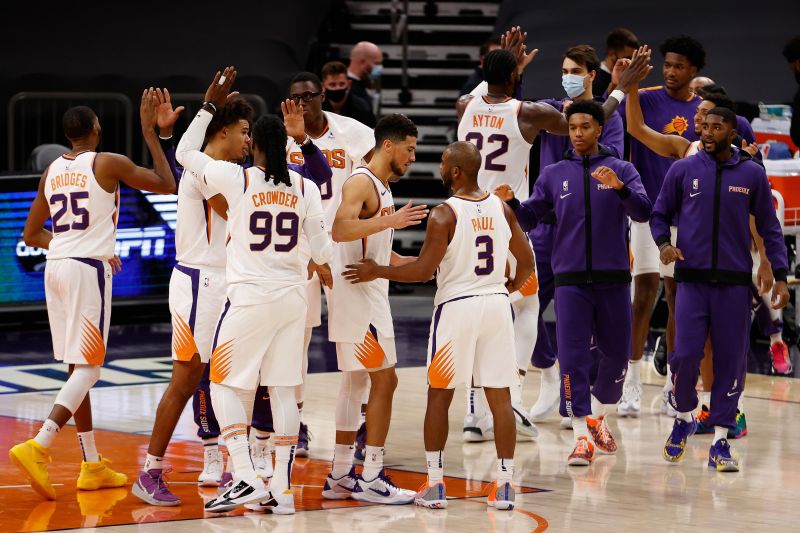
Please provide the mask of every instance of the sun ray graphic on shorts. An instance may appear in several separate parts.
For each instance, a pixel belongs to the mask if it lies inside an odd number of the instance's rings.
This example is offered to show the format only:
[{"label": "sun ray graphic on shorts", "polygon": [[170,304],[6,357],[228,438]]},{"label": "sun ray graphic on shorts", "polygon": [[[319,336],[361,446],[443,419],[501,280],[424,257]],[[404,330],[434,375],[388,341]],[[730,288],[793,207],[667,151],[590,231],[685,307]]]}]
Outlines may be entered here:
[{"label": "sun ray graphic on shorts", "polygon": [[221,383],[226,378],[230,371],[232,362],[231,360],[234,341],[233,339],[216,347],[212,353],[210,375],[210,380],[215,383]]},{"label": "sun ray graphic on shorts", "polygon": [[363,344],[357,344],[355,348],[355,356],[364,367],[368,369],[375,368],[379,368],[383,363],[386,354],[371,331],[366,334]]},{"label": "sun ray graphic on shorts", "polygon": [[105,357],[105,349],[102,332],[88,319],[82,315],[83,320],[82,325],[81,348],[81,353],[89,365],[102,365]]},{"label": "sun ray graphic on shorts", "polygon": [[452,340],[438,350],[431,361],[428,371],[428,377],[429,383],[432,388],[448,388],[453,378],[455,373],[453,361]]},{"label": "sun ray graphic on shorts", "polygon": [[198,354],[198,349],[190,327],[182,318],[181,316],[176,314],[173,324],[173,349],[179,361],[190,361],[196,352]]}]

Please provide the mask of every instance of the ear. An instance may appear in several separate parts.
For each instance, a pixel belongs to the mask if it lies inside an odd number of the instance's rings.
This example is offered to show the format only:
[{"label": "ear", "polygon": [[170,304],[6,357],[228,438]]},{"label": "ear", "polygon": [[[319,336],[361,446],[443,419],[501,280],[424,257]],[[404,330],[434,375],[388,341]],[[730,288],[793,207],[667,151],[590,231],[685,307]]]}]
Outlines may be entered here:
[{"label": "ear", "polygon": [[590,83],[593,82],[596,77],[597,73],[597,71],[595,70],[593,70],[589,72],[588,76]]},{"label": "ear", "polygon": [[393,142],[389,139],[385,139],[382,144],[382,149],[387,152],[392,150],[393,146]]}]

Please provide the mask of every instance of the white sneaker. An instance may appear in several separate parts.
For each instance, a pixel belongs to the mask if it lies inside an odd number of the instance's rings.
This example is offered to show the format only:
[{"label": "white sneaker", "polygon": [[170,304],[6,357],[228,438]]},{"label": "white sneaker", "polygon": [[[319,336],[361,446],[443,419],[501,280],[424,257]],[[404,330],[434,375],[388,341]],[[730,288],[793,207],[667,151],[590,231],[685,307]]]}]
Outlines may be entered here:
[{"label": "white sneaker", "polygon": [[494,438],[493,423],[493,419],[491,415],[487,414],[480,417],[474,414],[469,414],[464,418],[463,437],[464,442],[481,442],[495,439]]},{"label": "white sneaker", "polygon": [[669,417],[674,418],[677,416],[677,412],[672,406],[669,402],[669,394],[670,390],[662,390],[662,396],[660,402],[660,413]]},{"label": "white sneaker", "polygon": [[270,491],[269,496],[264,500],[254,503],[245,504],[245,508],[252,511],[267,512],[274,514],[286,515],[295,514],[294,495],[292,490],[288,489],[278,493]]},{"label": "white sneaker", "polygon": [[638,417],[641,411],[641,394],[642,392],[641,385],[626,382],[624,386],[622,397],[617,407],[618,415],[622,417]]},{"label": "white sneaker", "polygon": [[413,503],[417,494],[413,491],[400,488],[394,484],[384,470],[381,470],[377,477],[373,480],[369,481],[364,480],[361,475],[358,476],[356,484],[352,494],[352,498],[360,501],[391,505],[403,505]]},{"label": "white sneaker", "polygon": [[539,433],[536,427],[529,419],[522,404],[518,404],[516,405],[512,404],[512,408],[514,412],[517,433],[521,435],[533,438],[537,438]]},{"label": "white sneaker", "polygon": [[251,447],[251,458],[256,474],[262,479],[267,480],[273,476],[273,464],[272,455],[267,444],[256,444]]},{"label": "white sneaker", "polygon": [[559,425],[561,429],[567,429],[572,430],[572,421],[570,417],[562,417]]},{"label": "white sneaker", "polygon": [[532,422],[541,422],[551,415],[558,407],[560,400],[560,381],[550,381],[541,379],[539,395],[528,416]]},{"label": "white sneaker", "polygon": [[205,487],[214,487],[219,486],[222,479],[224,464],[222,454],[217,447],[205,451],[204,456],[204,467],[198,478],[198,485]]},{"label": "white sneaker", "polygon": [[208,512],[226,512],[232,510],[241,505],[265,499],[270,493],[264,486],[263,482],[259,479],[250,482],[243,480],[235,481],[229,489],[222,494],[205,504],[204,510]]},{"label": "white sneaker", "polygon": [[333,478],[330,472],[326,479],[322,493],[323,498],[333,500],[350,499],[357,483],[355,467],[352,467],[349,473],[339,478]]}]

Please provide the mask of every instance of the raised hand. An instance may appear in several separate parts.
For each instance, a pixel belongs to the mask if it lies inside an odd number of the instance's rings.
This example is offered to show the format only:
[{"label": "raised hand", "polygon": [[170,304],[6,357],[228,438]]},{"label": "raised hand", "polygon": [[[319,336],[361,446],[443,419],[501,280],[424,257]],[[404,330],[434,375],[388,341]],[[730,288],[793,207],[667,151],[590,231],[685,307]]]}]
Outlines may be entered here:
[{"label": "raised hand", "polygon": [[618,58],[612,70],[611,80],[611,84],[615,87],[619,84],[619,79],[620,75],[630,64],[631,60],[626,58]]},{"label": "raised hand", "polygon": [[680,249],[674,246],[670,245],[666,245],[661,249],[660,254],[660,259],[663,264],[666,265],[678,260],[685,260]]},{"label": "raised hand", "polygon": [[515,197],[514,192],[510,185],[506,184],[501,184],[494,189],[494,194],[500,198],[503,202],[507,202],[511,200]]},{"label": "raised hand", "polygon": [[173,110],[169,92],[166,88],[164,89],[157,88],[156,93],[159,103],[157,110],[157,125],[159,130],[159,134],[163,137],[168,137],[172,135],[173,128],[180,114],[184,109],[183,105]]},{"label": "raised hand", "polygon": [[625,184],[620,180],[615,172],[611,168],[604,166],[598,166],[591,174],[592,177],[603,184],[616,190],[621,189]]},{"label": "raised hand", "polygon": [[279,104],[284,118],[284,123],[288,136],[293,138],[298,144],[304,142],[306,135],[304,125],[304,121],[302,107],[289,98]]},{"label": "raised hand", "polygon": [[343,273],[343,277],[352,283],[359,283],[372,281],[377,279],[377,265],[374,260],[367,258],[363,258],[359,263],[346,265],[346,269]]},{"label": "raised hand", "polygon": [[637,84],[649,75],[653,68],[650,64],[651,55],[651,51],[647,45],[643,45],[634,52],[631,60],[627,67],[622,70],[619,76],[619,81],[618,88],[624,92],[628,92],[631,86]]},{"label": "raised hand", "polygon": [[157,110],[160,103],[158,99],[158,96],[154,88],[151,87],[143,91],[140,107],[140,116],[141,126],[143,131],[154,131],[157,124]]},{"label": "raised hand", "polygon": [[411,226],[420,224],[422,220],[426,218],[429,211],[426,205],[420,205],[412,206],[412,202],[410,200],[406,205],[401,208],[391,215],[387,216],[386,219],[392,229],[402,229]]},{"label": "raised hand", "polygon": [[527,47],[525,43],[527,36],[527,32],[523,32],[518,25],[505,32],[501,37],[501,49],[511,51],[517,59],[517,69],[520,76],[525,69],[538,53],[539,49],[533,49],[530,53],[526,53]]},{"label": "raised hand", "polygon": [[752,157],[756,157],[759,151],[759,146],[755,143],[748,144],[744,138],[742,141],[742,150],[748,153]]},{"label": "raised hand", "polygon": [[237,72],[233,66],[228,66],[221,72],[217,71],[211,84],[206,91],[204,97],[204,102],[209,102],[218,109],[224,106],[228,100],[238,95],[238,92],[229,92],[237,76]]}]

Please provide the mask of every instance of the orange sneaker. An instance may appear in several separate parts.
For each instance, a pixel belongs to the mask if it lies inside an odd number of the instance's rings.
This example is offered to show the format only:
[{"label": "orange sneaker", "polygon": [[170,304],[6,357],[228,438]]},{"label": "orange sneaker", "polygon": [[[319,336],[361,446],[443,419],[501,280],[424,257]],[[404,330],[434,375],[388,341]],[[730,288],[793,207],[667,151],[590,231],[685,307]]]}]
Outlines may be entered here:
[{"label": "orange sneaker", "polygon": [[594,451],[594,445],[584,436],[582,436],[577,439],[574,449],[568,458],[568,465],[575,466],[587,466],[593,462],[595,456]]},{"label": "orange sneaker", "polygon": [[588,416],[586,418],[587,425],[595,445],[601,452],[608,454],[614,454],[617,450],[617,445],[609,429],[604,415],[600,415],[596,419]]},{"label": "orange sneaker", "polygon": [[425,507],[432,509],[443,509],[447,507],[446,490],[445,482],[440,482],[430,485],[427,480],[420,486],[415,498],[415,505]]}]

